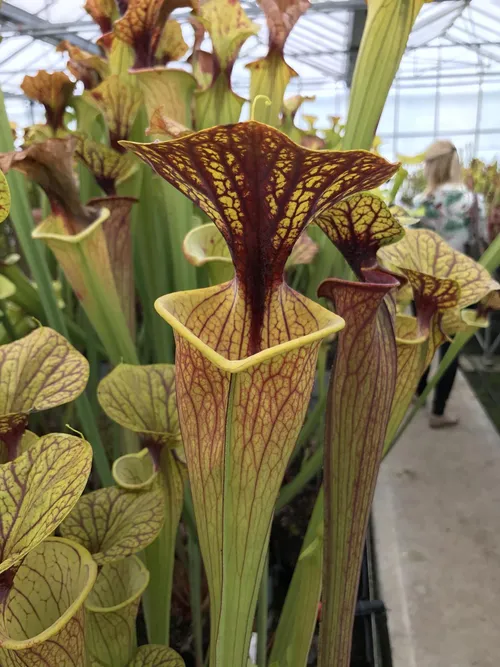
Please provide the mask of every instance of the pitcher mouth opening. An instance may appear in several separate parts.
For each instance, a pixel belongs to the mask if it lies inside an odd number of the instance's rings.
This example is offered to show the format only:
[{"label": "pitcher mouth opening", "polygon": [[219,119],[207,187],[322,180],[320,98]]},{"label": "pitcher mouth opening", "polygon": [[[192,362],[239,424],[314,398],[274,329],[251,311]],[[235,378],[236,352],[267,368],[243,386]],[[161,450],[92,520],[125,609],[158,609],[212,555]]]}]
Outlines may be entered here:
[{"label": "pitcher mouth opening", "polygon": [[[56,618],[48,620],[46,627],[32,635],[19,638],[9,636],[9,623],[3,626],[0,638],[0,646],[5,650],[19,651],[34,648],[52,638],[65,627],[82,607],[94,584],[97,574],[97,566],[89,552],[79,544],[71,540],[57,537],[58,538],[48,538],[26,556],[19,568],[21,571],[25,562],[39,554],[43,557],[40,551],[47,545],[55,544],[59,555],[67,549],[76,553],[81,562],[82,573],[80,574],[79,586],[75,583],[75,590],[71,591],[70,600],[63,612]],[[19,631],[13,634],[21,635]],[[18,570],[16,577],[20,575]]]},{"label": "pitcher mouth opening", "polygon": [[188,322],[191,314],[203,301],[217,296],[223,290],[229,290],[233,281],[222,285],[185,292],[177,292],[158,298],[155,303],[155,308],[159,315],[173,328],[174,332],[186,340],[206,358],[223,371],[231,373],[236,373],[253,367],[274,357],[319,341],[343,329],[345,325],[344,319],[286,286],[287,294],[297,299],[297,304],[307,309],[311,315],[310,321],[300,321],[294,312],[289,321],[305,331],[300,335],[290,335],[288,339],[274,345],[264,346],[253,354],[229,358],[228,354],[221,353],[192,329]]}]

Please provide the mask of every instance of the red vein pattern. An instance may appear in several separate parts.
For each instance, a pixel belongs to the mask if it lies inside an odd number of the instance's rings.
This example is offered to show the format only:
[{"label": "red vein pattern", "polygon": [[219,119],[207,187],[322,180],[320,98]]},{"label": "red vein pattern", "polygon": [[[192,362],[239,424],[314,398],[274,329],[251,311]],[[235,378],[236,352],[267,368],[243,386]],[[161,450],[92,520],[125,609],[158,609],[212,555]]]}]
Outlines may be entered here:
[{"label": "red vein pattern", "polygon": [[175,366],[167,364],[155,364],[140,366],[125,364],[120,364],[100,382],[98,389],[98,399],[103,409],[109,417],[122,426],[140,434],[157,440],[162,444],[167,444],[171,446],[179,441],[180,435],[176,402]]},{"label": "red vein pattern", "polygon": [[0,439],[7,435],[13,425],[12,420],[17,424],[33,411],[49,409],[72,401],[82,393],[88,380],[89,368],[87,360],[62,336],[50,328],[42,327],[23,338],[0,347],[0,429]]},{"label": "red vein pattern", "polygon": [[316,223],[343,255],[355,273],[361,278],[363,268],[374,267],[377,263],[376,256],[380,247],[393,243],[404,235],[404,230],[394,217],[384,202],[378,197],[369,193],[362,193],[353,195],[329,208],[315,219]]},{"label": "red vein pattern", "polygon": [[172,649],[165,646],[153,645],[147,645],[139,648],[134,661],[133,661],[129,667],[185,667],[185,664],[181,657]]},{"label": "red vein pattern", "polygon": [[42,104],[45,108],[47,124],[51,127],[54,132],[60,129],[64,128],[64,114],[73,92],[75,85],[64,72],[56,72],[50,73],[41,69],[35,76],[26,75],[23,80],[21,88],[27,97]]},{"label": "red vein pattern", "polygon": [[324,485],[325,489],[325,523],[323,605],[320,641],[320,666],[348,667],[350,660],[351,637],[365,534],[379,467],[396,381],[396,351],[393,315],[384,298],[400,284],[394,277],[378,270],[364,274],[369,283],[353,283],[331,279],[321,284],[317,294],[333,300],[336,310],[345,318],[346,328],[340,333],[335,364],[330,383],[326,417]]},{"label": "red vein pattern", "polygon": [[[0,607],[0,664],[4,667],[86,667],[87,663],[84,638],[84,615],[83,602],[96,578],[97,567],[86,551],[65,540],[50,538],[28,554],[15,575],[12,588]],[[49,634],[44,640],[38,636],[46,630]]]},{"label": "red vein pattern", "polygon": [[350,194],[379,185],[389,178],[397,168],[380,157],[366,151],[313,151],[299,146],[274,128],[253,121],[208,129],[169,142],[146,144],[124,142],[125,146],[136,153],[160,175],[175,186],[202,209],[218,227],[228,244],[235,266],[237,279],[251,308],[251,341],[256,347],[270,292],[282,282],[284,267],[296,241],[311,219]]},{"label": "red vein pattern", "polygon": [[104,144],[99,143],[83,135],[78,135],[78,142],[75,149],[75,157],[88,168],[95,178],[98,184],[108,196],[116,195],[116,188],[119,183],[127,178],[134,170],[135,166],[130,159],[130,155],[121,153],[110,147]]},{"label": "red vein pattern", "polygon": [[368,152],[316,152],[298,146],[278,131],[254,121],[206,130],[161,144],[124,144],[144,159],[152,168],[202,208],[220,230],[229,247],[236,271],[233,281],[202,290],[172,294],[157,300],[156,308],[173,325],[176,338],[177,402],[203,557],[209,583],[211,603],[211,662],[221,667],[246,664],[259,580],[262,570],[274,505],[288,460],[304,418],[313,382],[320,339],[342,328],[342,319],[290,289],[283,281],[284,266],[297,240],[312,217],[349,194],[385,181],[397,167]]},{"label": "red vein pattern", "polygon": [[109,131],[111,148],[121,151],[118,141],[128,137],[137,114],[142,104],[142,96],[137,87],[116,75],[111,75],[95,88],[85,94],[90,102],[96,105],[102,113]]},{"label": "red vein pattern", "polygon": [[5,174],[11,169],[18,171],[40,185],[47,195],[53,212],[62,214],[72,233],[76,233],[78,229],[92,222],[92,212],[85,209],[80,202],[79,191],[73,173],[73,155],[78,139],[72,135],[61,139],[53,138],[29,145],[22,150],[0,154],[0,168]]},{"label": "red vein pattern", "polygon": [[100,570],[93,588],[89,595],[85,604],[86,612],[86,639],[87,657],[91,666],[106,667],[127,666],[134,656],[137,648],[136,625],[136,617],[141,597],[149,581],[149,572],[137,557],[133,556],[104,566]]},{"label": "red vein pattern", "polygon": [[446,337],[441,330],[440,323],[441,314],[435,314],[431,316],[426,334],[422,335],[417,319],[410,316],[398,314],[396,318],[397,375],[396,385],[389,424],[387,430],[384,454],[387,452],[409,407],[421,377],[430,364],[438,347],[445,342]]},{"label": "red vein pattern", "polygon": [[162,528],[164,519],[163,508],[164,501],[162,490],[158,488],[134,492],[112,487],[107,487],[84,495],[60,527],[61,534],[65,537],[73,540],[88,549],[99,566],[116,561],[141,551],[155,539]]},{"label": "red vein pattern", "polygon": [[197,8],[197,0],[129,0],[128,7],[122,18],[115,22],[114,27],[115,36],[133,47],[135,52],[135,59],[134,68],[152,67],[156,62],[156,53],[160,37],[166,20],[170,13],[176,8],[185,7]]},{"label": "red vein pattern", "polygon": [[210,585],[212,622],[216,624],[221,612],[221,598],[225,599],[229,624],[224,630],[233,643],[221,666],[242,664],[243,656],[236,653],[244,647],[248,652],[249,634],[257,597],[258,585],[275,502],[288,460],[303,422],[314,378],[319,342],[293,350],[256,366],[249,371],[231,375],[222,371],[206,360],[201,353],[182,338],[176,335],[178,379],[177,386],[179,411],[201,544]]},{"label": "red vein pattern", "polygon": [[0,488],[2,492],[0,499],[0,573],[19,561],[31,550],[50,535],[66,517],[84,490],[90,472],[92,459],[92,450],[90,444],[78,437],[65,434],[50,434],[41,438],[22,455],[12,462],[0,466]]},{"label": "red vein pattern", "polygon": [[265,14],[269,32],[269,50],[277,50],[282,53],[284,48],[285,43],[291,31],[301,16],[307,11],[310,6],[310,0],[259,0],[260,5]]},{"label": "red vein pattern", "polygon": [[111,213],[103,225],[103,229],[112,272],[116,288],[129,329],[133,338],[135,337],[135,292],[130,221],[131,209],[137,199],[130,197],[107,197],[91,199],[89,205],[107,208]]}]

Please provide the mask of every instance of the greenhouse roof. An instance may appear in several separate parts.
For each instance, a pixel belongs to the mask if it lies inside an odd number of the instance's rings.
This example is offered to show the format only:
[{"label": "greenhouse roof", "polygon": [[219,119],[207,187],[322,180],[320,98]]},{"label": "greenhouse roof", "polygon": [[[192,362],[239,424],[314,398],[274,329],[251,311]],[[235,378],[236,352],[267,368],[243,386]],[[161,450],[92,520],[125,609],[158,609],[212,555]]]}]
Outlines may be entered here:
[{"label": "greenhouse roof", "polygon": [[[451,86],[500,82],[500,21],[499,0],[437,0],[422,7],[397,77],[397,84],[402,88]],[[1,5],[0,84],[7,98],[24,102],[20,85],[25,74],[33,74],[40,69],[55,70],[64,68],[66,60],[65,54],[56,52],[55,45],[63,39],[68,39],[87,49],[97,48],[93,43],[100,31],[82,8],[83,0],[11,0]],[[289,63],[300,75],[293,85],[295,91],[317,93],[337,82],[346,82],[352,72],[353,56],[356,50],[356,16],[365,10],[365,0],[312,0],[312,7],[299,21],[288,39],[285,52]],[[243,67],[246,63],[267,52],[267,32],[263,16],[256,1],[243,0],[246,12],[263,27],[258,36],[246,42],[233,72],[233,83],[236,90],[247,90],[249,72]],[[184,24],[185,40],[193,42],[187,10],[176,10],[175,15]]]}]

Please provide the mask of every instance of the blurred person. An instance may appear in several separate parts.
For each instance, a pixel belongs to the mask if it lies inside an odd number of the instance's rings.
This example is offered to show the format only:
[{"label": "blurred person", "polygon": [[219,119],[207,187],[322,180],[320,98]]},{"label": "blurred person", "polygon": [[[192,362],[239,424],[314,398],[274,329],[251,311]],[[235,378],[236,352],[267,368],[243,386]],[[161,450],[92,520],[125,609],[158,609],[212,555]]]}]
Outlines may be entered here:
[{"label": "blurred person", "polygon": [[[415,207],[423,207],[425,213],[418,226],[436,231],[454,250],[468,254],[472,247],[477,245],[482,235],[481,213],[478,198],[470,188],[463,182],[461,165],[457,150],[452,141],[440,140],[432,144],[425,153],[424,173],[426,181],[426,188],[423,193],[415,197],[414,203]],[[438,428],[455,426],[459,421],[458,417],[446,411],[446,406],[453,387],[459,364],[458,355],[437,384],[435,390],[429,423],[432,428]],[[430,366],[421,378],[416,395],[421,395],[425,389],[430,369]],[[439,356],[441,361],[449,348],[450,343],[446,342],[439,348]]]}]

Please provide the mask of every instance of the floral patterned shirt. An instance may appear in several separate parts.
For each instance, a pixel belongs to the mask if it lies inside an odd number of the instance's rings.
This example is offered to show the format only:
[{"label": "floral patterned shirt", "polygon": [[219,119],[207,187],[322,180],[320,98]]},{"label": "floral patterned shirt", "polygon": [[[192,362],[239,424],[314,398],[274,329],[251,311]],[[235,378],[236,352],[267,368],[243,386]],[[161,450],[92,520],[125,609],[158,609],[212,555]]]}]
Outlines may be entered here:
[{"label": "floral patterned shirt", "polygon": [[[423,193],[415,198],[414,204],[418,207],[424,207],[425,215],[420,222],[421,226],[436,231],[451,247],[463,253],[470,236],[470,210],[474,203],[474,194],[464,185],[453,183],[448,183],[437,187],[432,193]],[[480,210],[480,218],[484,218]]]}]

